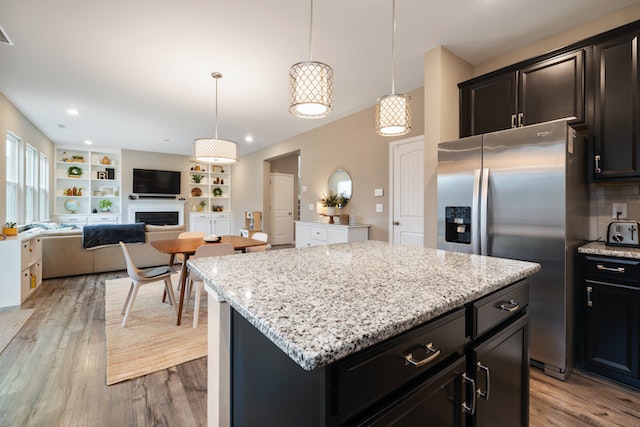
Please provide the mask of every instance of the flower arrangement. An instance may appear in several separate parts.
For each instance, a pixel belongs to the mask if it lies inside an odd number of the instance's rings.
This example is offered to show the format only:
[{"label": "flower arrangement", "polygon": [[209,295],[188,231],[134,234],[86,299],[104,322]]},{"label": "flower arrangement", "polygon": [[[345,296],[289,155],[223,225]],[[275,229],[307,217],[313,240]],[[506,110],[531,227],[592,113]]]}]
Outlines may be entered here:
[{"label": "flower arrangement", "polygon": [[6,222],[3,226],[3,231],[2,229],[3,234],[8,236],[13,235],[17,235],[17,227],[15,222]]},{"label": "flower arrangement", "polygon": [[337,194],[330,190],[327,195],[324,196],[321,200],[322,206],[326,207],[341,208],[345,207],[348,203],[350,201],[350,197],[349,197],[344,193]]}]

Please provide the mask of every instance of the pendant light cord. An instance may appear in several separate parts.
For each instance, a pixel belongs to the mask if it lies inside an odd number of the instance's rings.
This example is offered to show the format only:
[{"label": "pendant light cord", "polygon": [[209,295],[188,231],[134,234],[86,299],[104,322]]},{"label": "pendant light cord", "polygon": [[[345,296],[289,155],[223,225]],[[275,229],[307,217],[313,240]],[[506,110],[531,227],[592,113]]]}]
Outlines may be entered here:
[{"label": "pendant light cord", "polygon": [[393,0],[392,3],[392,60],[391,75],[392,77],[391,94],[395,94],[395,50],[396,30],[395,7],[395,0]]},{"label": "pendant light cord", "polygon": [[311,63],[312,59],[312,44],[313,24],[313,0],[311,0],[310,15],[309,37],[309,60]]},{"label": "pendant light cord", "polygon": [[221,73],[216,72],[212,72],[211,75],[215,80],[215,106],[214,121],[215,125],[214,132],[214,138],[218,140],[218,84],[218,79],[222,77]]}]

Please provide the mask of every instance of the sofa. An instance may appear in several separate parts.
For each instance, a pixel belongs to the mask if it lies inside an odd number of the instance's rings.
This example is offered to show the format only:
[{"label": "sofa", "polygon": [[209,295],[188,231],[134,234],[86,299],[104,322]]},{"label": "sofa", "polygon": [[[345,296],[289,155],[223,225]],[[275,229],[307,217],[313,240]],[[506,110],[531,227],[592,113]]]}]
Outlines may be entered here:
[{"label": "sofa", "polygon": [[[71,229],[47,230],[42,235],[42,275],[43,279],[68,276],[115,271],[126,270],[126,263],[121,248],[117,245],[88,249],[83,248],[81,228]],[[145,243],[127,245],[130,254],[137,267],[141,268],[168,264],[171,255],[161,253],[151,246],[150,242],[155,240],[174,239],[184,230],[184,226],[160,226],[146,225],[145,230]]]}]

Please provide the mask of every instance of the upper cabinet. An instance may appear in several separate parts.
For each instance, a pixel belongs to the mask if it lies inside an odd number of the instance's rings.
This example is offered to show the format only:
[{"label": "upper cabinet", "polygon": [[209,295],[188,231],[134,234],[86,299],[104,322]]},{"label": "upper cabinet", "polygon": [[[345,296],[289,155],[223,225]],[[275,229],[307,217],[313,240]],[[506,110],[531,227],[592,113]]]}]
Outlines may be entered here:
[{"label": "upper cabinet", "polygon": [[84,150],[80,147],[57,147],[56,152],[55,181],[55,213],[58,222],[83,224],[100,223],[121,223],[121,176],[120,163],[121,155],[119,150]]},{"label": "upper cabinet", "polygon": [[571,118],[575,124],[585,120],[585,94],[584,90],[586,49],[579,49],[574,51],[550,58],[530,63],[525,63],[510,68],[504,71],[481,77],[460,84],[460,136],[463,137],[564,118]]},{"label": "upper cabinet", "polygon": [[625,35],[602,42],[595,46],[594,55],[595,104],[594,121],[594,156],[592,160],[593,176],[595,180],[621,180],[640,177],[640,99],[638,65],[638,32],[632,32]]}]

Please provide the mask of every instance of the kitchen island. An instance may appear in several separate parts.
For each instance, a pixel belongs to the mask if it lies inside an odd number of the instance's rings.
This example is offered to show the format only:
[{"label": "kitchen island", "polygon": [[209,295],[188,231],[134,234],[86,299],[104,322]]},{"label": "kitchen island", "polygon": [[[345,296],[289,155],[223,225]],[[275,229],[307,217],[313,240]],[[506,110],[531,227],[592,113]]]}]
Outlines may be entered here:
[{"label": "kitchen island", "polygon": [[[252,425],[272,421],[279,425],[336,425],[366,423],[391,408],[427,381],[441,376],[443,369],[467,365],[469,345],[488,331],[520,318],[520,341],[528,340],[526,305],[528,290],[525,278],[541,268],[538,264],[367,241],[353,243],[190,260],[190,267],[203,277],[209,296],[209,421],[210,425],[228,425],[230,409],[233,425]],[[462,403],[471,408],[476,394],[457,391]],[[485,306],[496,307],[504,316],[484,317]],[[386,362],[395,362],[400,351],[400,366],[387,367]],[[435,336],[443,342],[422,342]],[[519,360],[529,358],[524,349]],[[394,368],[408,371],[394,373]],[[454,378],[463,378],[460,371]]]}]

